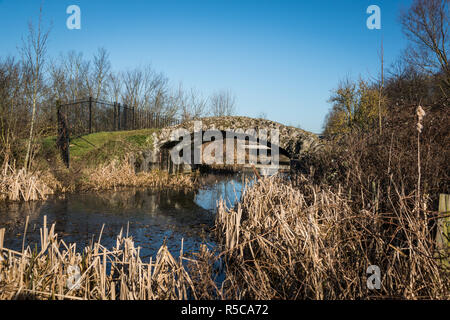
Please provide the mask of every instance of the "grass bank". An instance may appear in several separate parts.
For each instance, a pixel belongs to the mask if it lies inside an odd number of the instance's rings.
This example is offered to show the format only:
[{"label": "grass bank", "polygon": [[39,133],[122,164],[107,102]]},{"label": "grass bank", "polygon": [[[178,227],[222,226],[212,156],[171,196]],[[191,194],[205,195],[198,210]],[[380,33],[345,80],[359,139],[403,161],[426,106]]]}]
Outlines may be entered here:
[{"label": "grass bank", "polygon": [[128,155],[152,148],[152,135],[157,129],[143,129],[143,130],[109,132],[95,133],[73,139],[70,144],[70,168],[66,168],[60,157],[59,151],[56,146],[56,137],[47,137],[41,140],[33,165],[32,169],[28,171],[16,169],[14,165],[5,162],[0,173],[0,200],[21,201],[26,201],[46,199],[49,195],[68,192],[85,191],[93,190],[97,191],[125,187],[147,187],[151,188],[192,189],[194,185],[193,181],[189,176],[181,175],[173,176],[165,172],[158,171],[135,173],[134,168],[128,163]]},{"label": "grass bank", "polygon": [[[70,143],[70,149],[71,165],[76,167],[80,166],[89,167],[93,166],[114,160],[119,160],[127,153],[152,148],[152,134],[159,129],[144,129],[142,130],[103,132],[99,132],[72,139]],[[45,159],[49,161],[59,160],[59,152],[56,147],[56,136],[43,138],[41,145],[41,151],[38,155],[39,162]]]}]

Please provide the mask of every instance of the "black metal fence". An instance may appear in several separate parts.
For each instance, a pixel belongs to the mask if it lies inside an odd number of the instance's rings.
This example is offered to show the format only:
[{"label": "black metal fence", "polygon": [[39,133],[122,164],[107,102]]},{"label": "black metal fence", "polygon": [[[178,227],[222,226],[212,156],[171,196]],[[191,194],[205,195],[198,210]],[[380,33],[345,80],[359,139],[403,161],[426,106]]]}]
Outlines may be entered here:
[{"label": "black metal fence", "polygon": [[90,97],[87,99],[79,100],[64,104],[58,103],[57,108],[58,134],[57,143],[65,163],[69,167],[69,149],[70,139],[76,138],[84,135],[97,132],[108,131],[134,130],[152,128],[162,128],[168,126],[175,125],[181,122],[177,119],[172,117],[168,117],[145,110],[114,102],[115,103],[94,99]]}]

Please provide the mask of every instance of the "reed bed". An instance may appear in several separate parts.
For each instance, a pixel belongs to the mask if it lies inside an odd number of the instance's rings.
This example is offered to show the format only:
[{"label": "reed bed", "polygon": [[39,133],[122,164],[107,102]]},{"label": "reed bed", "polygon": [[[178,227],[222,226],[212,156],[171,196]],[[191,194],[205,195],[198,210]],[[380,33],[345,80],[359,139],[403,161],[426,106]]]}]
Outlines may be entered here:
[{"label": "reed bed", "polygon": [[126,159],[122,161],[114,160],[108,164],[105,165],[101,165],[94,169],[87,169],[86,174],[87,178],[82,187],[83,189],[96,190],[100,190],[115,189],[119,187],[147,187],[157,189],[165,188],[174,190],[179,189],[190,190],[194,188],[194,183],[190,176],[186,175],[171,175],[167,172],[160,171],[142,172],[136,173],[134,167]]},{"label": "reed bed", "polygon": [[48,170],[43,172],[39,171],[31,171],[23,169],[18,169],[8,164],[3,165],[0,174],[0,200],[17,201],[25,201],[46,200],[48,196],[57,193],[73,192],[79,189],[84,190],[92,190],[96,191],[114,189],[122,187],[143,187],[156,189],[191,190],[195,189],[195,183],[191,176],[187,175],[170,175],[169,173],[155,170],[150,172],[144,172],[136,173],[134,168],[126,159],[122,161],[114,160],[110,163],[101,165],[93,169],[92,168],[84,169],[81,180],[77,174],[75,174],[64,180],[68,181],[60,181]]},{"label": "reed bed", "polygon": [[131,236],[123,235],[121,231],[117,238],[115,247],[110,250],[101,245],[101,233],[97,243],[84,248],[82,253],[76,251],[76,244],[66,244],[63,240],[59,240],[55,230],[55,223],[49,229],[44,216],[44,224],[40,231],[41,235],[40,250],[33,250],[29,247],[18,252],[3,247],[4,229],[0,229],[0,299],[69,299],[74,300],[97,299],[108,300],[181,299],[196,298],[196,292],[193,288],[193,283],[183,264],[184,257],[181,251],[179,259],[175,259],[168,250],[166,245],[161,246],[154,261],[151,257],[147,263],[143,262],[140,257],[140,248],[135,246]]},{"label": "reed bed", "polygon": [[[441,261],[430,226],[438,218],[426,209],[427,198],[422,197],[418,208],[415,195],[405,196],[399,189],[394,212],[381,212],[374,206],[359,208],[347,192],[331,190],[311,183],[301,175],[295,182],[276,177],[260,179],[247,189],[237,207],[228,209],[223,201],[219,202],[216,218],[215,232],[219,245],[216,252],[209,251],[203,244],[196,253],[185,255],[182,248],[178,258],[174,258],[165,245],[160,248],[155,259],[144,262],[140,256],[140,248],[135,246],[131,236],[120,233],[113,248],[109,249],[101,245],[101,232],[97,242],[78,251],[75,244],[67,244],[56,235],[54,224],[48,229],[45,217],[39,250],[28,247],[18,252],[3,247],[4,229],[0,230],[0,299],[104,299],[108,300],[163,299],[384,299],[450,299],[449,269]],[[370,289],[367,284],[367,268],[373,265],[379,266],[382,284],[379,289]],[[78,282],[70,278],[76,268],[81,272]],[[79,283],[75,288],[68,284]],[[219,274],[224,281],[217,281]]]},{"label": "reed bed", "polygon": [[0,200],[19,201],[28,201],[43,200],[47,199],[49,195],[53,194],[55,189],[58,185],[58,182],[49,173],[35,172],[28,171],[24,168],[17,170],[15,167],[5,163],[0,174]]},{"label": "reed bed", "polygon": [[[400,194],[395,213],[380,213],[374,207],[354,209],[354,205],[343,192],[334,192],[311,184],[303,177],[301,187],[293,187],[291,182],[274,177],[261,180],[246,191],[240,204],[234,209],[226,209],[224,202],[220,202],[216,222],[216,233],[222,245],[222,255],[227,263],[226,279],[224,283],[224,294],[231,299],[372,299],[390,298],[401,299],[449,299],[450,274],[435,256],[435,242],[429,227],[431,214],[425,210],[417,211],[413,205],[409,205],[410,198]],[[366,269],[372,265],[379,266],[381,273],[381,288],[377,290],[368,290]]]}]

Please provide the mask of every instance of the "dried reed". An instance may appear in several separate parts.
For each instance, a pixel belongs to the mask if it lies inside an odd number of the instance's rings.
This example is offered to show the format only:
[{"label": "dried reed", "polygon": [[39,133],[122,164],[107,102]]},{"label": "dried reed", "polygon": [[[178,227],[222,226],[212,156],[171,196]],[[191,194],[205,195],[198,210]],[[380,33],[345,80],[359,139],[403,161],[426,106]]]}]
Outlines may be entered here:
[{"label": "dried reed", "polygon": [[102,190],[111,189],[115,189],[119,187],[147,187],[157,189],[165,188],[172,189],[194,189],[194,184],[190,176],[184,175],[170,175],[169,173],[161,171],[142,172],[136,173],[134,168],[126,159],[123,161],[114,160],[108,164],[99,166],[93,170],[91,169],[87,169],[86,174],[88,178],[84,184],[82,189]]},{"label": "dried reed", "polygon": [[[450,299],[449,269],[440,262],[430,224],[436,218],[427,210],[426,199],[422,196],[421,211],[416,210],[415,195],[407,195],[393,184],[397,196],[393,212],[380,212],[377,205],[359,207],[347,192],[334,192],[326,187],[314,185],[303,176],[299,176],[294,187],[292,182],[275,176],[261,179],[247,189],[236,208],[228,209],[222,200],[218,205],[215,231],[219,244],[219,254],[214,254],[203,245],[198,252],[189,257],[180,252],[180,257],[175,259],[164,244],[160,249],[155,261],[143,262],[140,257],[140,248],[135,246],[131,237],[118,235],[115,248],[107,249],[98,242],[83,249],[82,254],[76,252],[76,244],[67,244],[54,233],[54,224],[48,230],[45,219],[41,234],[41,249],[33,251],[28,247],[18,252],[3,247],[4,231],[0,230],[0,299],[36,298],[43,299],[386,299]],[[377,265],[381,272],[381,289],[370,289],[367,284],[367,267]],[[71,269],[78,267],[80,271],[79,287],[71,288],[68,284]],[[217,276],[224,267],[224,281],[218,283]]]},{"label": "dried reed", "polygon": [[[23,168],[18,170],[13,166],[10,165],[5,162],[0,174],[0,200],[21,201],[31,201],[44,199],[45,201],[49,195],[54,193],[54,189],[57,185],[56,180],[49,174],[44,174],[40,172],[30,172]],[[49,186],[53,183],[52,187]]]},{"label": "dried reed", "polygon": [[[431,215],[426,211],[422,216],[416,213],[413,196],[406,197],[398,190],[398,202],[394,213],[382,213],[373,208],[355,210],[346,193],[332,191],[313,185],[302,176],[300,186],[293,187],[290,181],[275,177],[261,179],[246,191],[237,207],[229,210],[223,201],[219,203],[215,230],[220,246],[218,255],[203,247],[188,258],[181,249],[179,258],[175,259],[164,244],[160,249],[155,261],[143,262],[140,257],[140,248],[135,246],[131,237],[118,235],[115,248],[107,249],[98,242],[83,249],[82,255],[76,251],[76,246],[57,239],[54,224],[48,230],[45,219],[41,234],[41,249],[33,251],[28,247],[20,253],[3,247],[4,230],[0,230],[0,299],[36,298],[41,299],[380,299],[388,298],[407,299],[448,299],[450,295],[449,270],[436,257],[435,243],[428,226]],[[367,285],[367,266],[377,265],[381,271],[381,289],[371,291]],[[68,285],[70,270],[77,267],[80,271],[79,286],[72,288]],[[223,267],[224,282],[218,283],[217,277]]]},{"label": "dried reed", "polygon": [[[228,210],[223,201],[219,205],[216,223],[216,232],[223,247],[222,255],[227,260],[227,268],[224,294],[231,299],[362,299],[374,298],[427,299],[449,299],[449,270],[444,270],[434,257],[435,245],[428,226],[428,215],[417,215],[412,204],[408,203],[409,198],[400,193],[396,212],[380,213],[375,208],[355,210],[345,195],[314,186],[304,179],[302,187],[294,188],[289,182],[274,178],[265,178],[248,189],[237,208]],[[366,269],[371,265],[378,265],[382,273],[381,290],[368,290]]]},{"label": "dried reed", "polygon": [[28,247],[20,252],[14,251],[3,247],[4,229],[0,229],[0,299],[104,299],[109,300],[164,299],[181,299],[196,298],[195,292],[192,288],[193,284],[186,270],[183,266],[183,256],[176,260],[169,252],[164,244],[159,250],[153,262],[151,257],[148,263],[144,263],[140,257],[140,247],[136,247],[131,237],[123,236],[122,232],[118,235],[115,247],[109,250],[100,244],[101,234],[98,242],[83,249],[82,253],[77,252],[75,244],[66,244],[63,240],[59,240],[55,230],[55,223],[48,229],[45,216],[44,224],[41,230],[41,237],[40,250],[32,250]]}]

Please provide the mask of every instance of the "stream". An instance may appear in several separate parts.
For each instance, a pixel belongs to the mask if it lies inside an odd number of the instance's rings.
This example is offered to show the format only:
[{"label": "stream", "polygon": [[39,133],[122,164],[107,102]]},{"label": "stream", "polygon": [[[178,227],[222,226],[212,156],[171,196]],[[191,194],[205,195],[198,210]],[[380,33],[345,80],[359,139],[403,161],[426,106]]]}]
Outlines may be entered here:
[{"label": "stream", "polygon": [[25,246],[40,248],[40,235],[39,230],[43,224],[43,216],[47,215],[47,226],[56,223],[55,229],[59,239],[63,239],[66,243],[76,243],[79,250],[93,242],[97,242],[103,226],[101,245],[111,249],[115,244],[116,237],[123,229],[123,234],[132,236],[136,246],[141,246],[141,258],[154,257],[164,241],[173,255],[178,257],[183,242],[183,252],[196,252],[202,243],[213,249],[216,245],[210,231],[214,224],[217,203],[221,198],[227,200],[227,206],[231,207],[239,200],[245,186],[255,180],[252,174],[244,173],[231,175],[217,175],[213,174],[203,175],[199,178],[201,186],[198,190],[189,192],[166,190],[156,191],[148,189],[132,188],[109,191],[67,194],[61,197],[54,197],[45,201],[22,203],[9,203],[0,207],[0,228],[6,228],[4,247],[21,252],[26,218],[29,217]]}]

